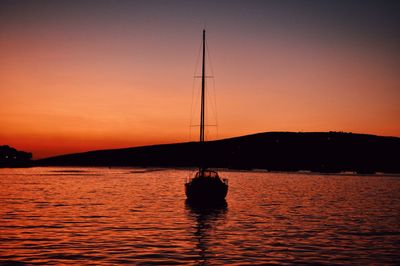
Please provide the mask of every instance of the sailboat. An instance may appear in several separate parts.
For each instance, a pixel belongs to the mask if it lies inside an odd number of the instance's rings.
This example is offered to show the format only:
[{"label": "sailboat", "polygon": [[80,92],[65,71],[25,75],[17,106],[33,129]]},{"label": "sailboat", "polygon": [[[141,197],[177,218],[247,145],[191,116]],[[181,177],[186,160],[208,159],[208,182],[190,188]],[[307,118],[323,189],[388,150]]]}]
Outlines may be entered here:
[{"label": "sailboat", "polygon": [[[199,163],[199,168],[194,177],[189,179],[185,184],[185,192],[188,200],[192,202],[205,203],[217,203],[225,200],[228,190],[228,180],[220,177],[217,171],[212,170],[207,167],[204,162],[205,160]],[[202,156],[206,156],[207,152],[205,148],[205,80],[205,31],[203,28],[202,51],[202,55],[201,96],[200,128],[200,135],[199,144]]]}]

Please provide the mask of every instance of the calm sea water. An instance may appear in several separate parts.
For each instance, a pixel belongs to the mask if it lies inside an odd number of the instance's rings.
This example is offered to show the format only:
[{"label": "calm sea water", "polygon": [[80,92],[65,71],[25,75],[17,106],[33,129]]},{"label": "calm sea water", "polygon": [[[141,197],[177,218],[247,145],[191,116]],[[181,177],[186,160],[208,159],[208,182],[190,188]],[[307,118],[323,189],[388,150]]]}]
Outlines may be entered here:
[{"label": "calm sea water", "polygon": [[226,205],[204,210],[185,203],[183,184],[190,171],[168,170],[148,171],[144,169],[72,168],[31,168],[27,169],[0,169],[0,263],[43,264],[107,265],[114,264],[254,264],[400,264],[400,177],[378,176],[325,175],[243,172],[220,172],[223,176],[229,178],[230,186]]}]

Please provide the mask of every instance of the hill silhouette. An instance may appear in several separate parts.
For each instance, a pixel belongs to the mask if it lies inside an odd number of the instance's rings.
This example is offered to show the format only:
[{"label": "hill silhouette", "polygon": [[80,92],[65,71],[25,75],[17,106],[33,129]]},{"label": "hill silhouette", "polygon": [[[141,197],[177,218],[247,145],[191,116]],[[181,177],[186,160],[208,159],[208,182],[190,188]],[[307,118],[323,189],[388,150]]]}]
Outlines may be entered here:
[{"label": "hill silhouette", "polygon": [[7,145],[4,145],[0,146],[0,167],[26,167],[31,166],[32,163],[31,158],[32,158],[32,154],[28,152],[23,151],[19,151],[14,148]]},{"label": "hill silhouette", "polygon": [[146,146],[130,148],[93,151],[59,156],[38,160],[35,165],[50,166],[129,166],[152,167],[196,167],[201,162],[210,167],[240,169],[264,169],[272,171],[297,171],[301,170],[332,173],[346,171],[351,171],[359,173],[372,173],[376,172],[393,173],[400,173],[400,138],[339,132],[307,132],[303,133],[285,132],[267,132],[220,140],[205,142],[203,146],[195,142]]}]

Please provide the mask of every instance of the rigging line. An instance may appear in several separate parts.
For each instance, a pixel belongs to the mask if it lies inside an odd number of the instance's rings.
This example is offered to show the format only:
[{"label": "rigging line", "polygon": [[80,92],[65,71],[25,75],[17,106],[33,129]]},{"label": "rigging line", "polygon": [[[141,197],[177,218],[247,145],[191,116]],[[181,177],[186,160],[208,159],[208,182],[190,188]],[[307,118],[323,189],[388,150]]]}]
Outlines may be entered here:
[{"label": "rigging line", "polygon": [[[193,78],[192,87],[191,104],[190,114],[190,118],[189,120],[191,125],[193,123],[194,111],[195,109],[198,96],[195,92],[196,88],[195,87],[195,82]],[[191,139],[191,130],[189,133],[190,136],[189,136]]]},{"label": "rigging line", "polygon": [[[193,98],[194,98],[192,106],[193,106],[191,115],[190,124],[191,125],[192,125],[194,120],[196,120],[195,117],[197,117],[197,113],[199,113],[195,110],[199,109],[200,100],[199,100],[201,96],[201,90],[197,88],[196,87],[195,82],[193,85],[193,94],[194,94]],[[192,137],[191,126],[190,128],[190,138]]]},{"label": "rigging line", "polygon": [[212,78],[214,75],[214,71],[211,58],[209,49],[208,44],[208,42],[206,42],[206,46],[205,44],[206,48],[208,61],[209,67],[210,65],[211,74]]},{"label": "rigging line", "polygon": [[[194,75],[192,76],[195,76],[198,70],[200,60],[200,56],[201,52],[202,44],[200,43],[197,54],[196,61],[194,68]],[[191,113],[190,111],[191,116],[193,115],[193,106],[194,96],[195,84],[195,80],[193,77],[192,82],[192,98],[191,109]],[[190,119],[194,119],[192,118],[194,117],[190,117]]]},{"label": "rigging line", "polygon": [[[215,101],[214,97],[212,97],[212,92],[209,90],[206,91],[206,96],[209,101],[210,104],[206,106],[207,111],[210,115],[209,114],[206,118],[206,124],[212,126],[217,127],[216,110],[214,109],[214,105]],[[211,131],[209,127],[207,129],[206,127],[208,137],[210,137],[207,139],[214,138],[214,135],[215,131],[213,130]],[[211,132],[213,136],[210,135]],[[213,100],[214,100],[214,101],[210,101]],[[215,119],[215,124],[214,122]]]},{"label": "rigging line", "polygon": [[[206,47],[208,59],[209,65],[210,67],[213,84],[212,87],[213,93],[213,97],[212,105],[211,105],[214,110],[213,111],[215,117],[215,121],[217,125],[218,125],[217,100],[216,94],[216,90],[214,74],[214,70],[212,62],[211,54],[209,50],[208,44],[206,42]],[[217,128],[217,138],[218,136],[218,126]]]},{"label": "rigging line", "polygon": [[[207,127],[215,127],[218,125],[214,124],[207,124],[203,126]],[[190,125],[190,127],[200,127],[200,125]]]},{"label": "rigging line", "polygon": [[218,117],[217,100],[215,84],[215,79],[213,79],[213,89],[214,99],[214,103],[215,121],[217,126],[216,127],[216,136],[217,134],[216,138],[218,138],[219,133],[218,122]]},{"label": "rigging line", "polygon": [[209,65],[210,65],[211,75],[213,78],[213,89],[214,99],[213,97],[214,101],[213,103],[214,103],[213,109],[214,107],[215,109],[214,108],[215,111],[215,116],[216,114],[216,109],[217,111],[216,104],[216,94],[215,85],[214,70],[212,62],[211,54],[209,50],[208,45],[206,45],[207,52]]},{"label": "rigging line", "polygon": [[209,109],[213,115],[215,120],[216,125],[218,121],[217,112],[216,96],[215,89],[215,79],[213,79],[212,88],[212,92],[211,89],[208,90],[207,95],[208,98],[210,103],[208,109],[209,107]]},{"label": "rigging line", "polygon": [[[197,108],[197,104],[194,108],[194,104],[195,98],[194,100],[195,90],[195,78],[193,78],[192,81],[192,88],[191,103],[190,112],[190,116],[189,120],[191,125],[193,123],[194,111],[196,106]],[[195,77],[199,67],[200,56],[202,45],[201,41],[198,49],[196,60],[194,68],[194,72],[193,77],[194,75]],[[190,127],[189,132],[189,138],[190,140],[192,136],[192,132]],[[198,96],[197,94],[196,101],[197,103]]]}]

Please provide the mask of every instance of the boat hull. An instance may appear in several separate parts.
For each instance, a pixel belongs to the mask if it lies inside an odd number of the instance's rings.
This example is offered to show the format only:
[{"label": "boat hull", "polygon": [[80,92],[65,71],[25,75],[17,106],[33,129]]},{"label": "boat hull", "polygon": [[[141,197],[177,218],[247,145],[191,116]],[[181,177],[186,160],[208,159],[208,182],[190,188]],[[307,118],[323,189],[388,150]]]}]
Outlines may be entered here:
[{"label": "boat hull", "polygon": [[199,177],[191,179],[191,181],[185,184],[185,192],[188,200],[195,202],[217,202],[224,201],[228,191],[228,185],[219,178],[210,178]]}]

